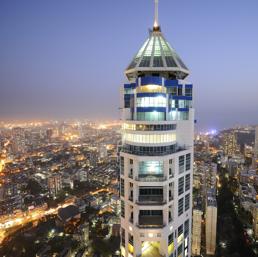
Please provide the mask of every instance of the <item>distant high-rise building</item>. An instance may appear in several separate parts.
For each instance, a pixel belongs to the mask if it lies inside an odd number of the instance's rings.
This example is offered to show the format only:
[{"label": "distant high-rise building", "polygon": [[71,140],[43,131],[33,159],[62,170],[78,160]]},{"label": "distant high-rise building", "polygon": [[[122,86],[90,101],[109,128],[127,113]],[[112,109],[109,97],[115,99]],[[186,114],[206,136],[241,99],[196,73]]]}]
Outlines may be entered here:
[{"label": "distant high-rise building", "polygon": [[249,145],[245,144],[244,147],[244,157],[250,159],[252,159],[253,155],[253,147]]},{"label": "distant high-rise building", "polygon": [[50,195],[54,196],[55,197],[60,190],[61,190],[62,186],[61,176],[59,174],[55,174],[51,176],[48,179],[48,187]]},{"label": "distant high-rise building", "polygon": [[255,138],[254,151],[253,164],[253,168],[257,170],[258,170],[258,126],[256,126],[255,129]]},{"label": "distant high-rise building", "polygon": [[124,85],[123,92],[123,104],[122,149],[120,153],[121,175],[120,187],[121,191],[121,255],[125,257],[137,256],[174,256],[187,257],[191,256],[192,189],[193,147],[194,112],[192,105],[192,84],[183,80],[188,76],[189,71],[178,55],[165,39],[158,23],[157,0],[155,0],[156,5],[154,26],[147,40],[137,53],[125,72],[130,83]]},{"label": "distant high-rise building", "polygon": [[206,236],[206,254],[209,255],[213,255],[215,254],[216,246],[217,226],[217,204],[215,191],[216,190],[212,189],[207,193],[206,210],[205,228]]},{"label": "distant high-rise building", "polygon": [[202,217],[203,213],[201,209],[194,208],[193,211],[192,229],[192,256],[199,256],[201,251],[201,241],[202,223]]},{"label": "distant high-rise building", "polygon": [[85,135],[84,127],[80,122],[78,125],[78,130],[79,138],[82,139],[86,136]]},{"label": "distant high-rise building", "polygon": [[102,159],[107,157],[107,149],[106,145],[101,144],[98,148],[99,154],[99,158]]},{"label": "distant high-rise building", "polygon": [[12,149],[15,154],[17,154],[24,153],[26,150],[26,144],[25,133],[25,129],[23,128],[17,127],[12,129]]},{"label": "distant high-rise building", "polygon": [[224,154],[228,156],[232,156],[236,155],[239,151],[239,148],[237,142],[236,134],[233,132],[229,132],[231,133],[225,133],[224,135],[223,142],[223,146]]},{"label": "distant high-rise building", "polygon": [[53,134],[53,129],[47,129],[46,132],[46,137],[49,142],[52,140]]}]

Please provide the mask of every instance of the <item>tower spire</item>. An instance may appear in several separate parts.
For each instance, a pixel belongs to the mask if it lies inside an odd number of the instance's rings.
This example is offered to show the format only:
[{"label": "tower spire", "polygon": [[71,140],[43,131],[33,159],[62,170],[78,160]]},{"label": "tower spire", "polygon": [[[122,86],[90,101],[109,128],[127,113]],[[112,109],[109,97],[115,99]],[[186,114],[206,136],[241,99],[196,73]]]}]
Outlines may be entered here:
[{"label": "tower spire", "polygon": [[154,30],[159,30],[158,14],[158,4],[159,0],[154,0],[155,5],[155,9],[154,24]]}]

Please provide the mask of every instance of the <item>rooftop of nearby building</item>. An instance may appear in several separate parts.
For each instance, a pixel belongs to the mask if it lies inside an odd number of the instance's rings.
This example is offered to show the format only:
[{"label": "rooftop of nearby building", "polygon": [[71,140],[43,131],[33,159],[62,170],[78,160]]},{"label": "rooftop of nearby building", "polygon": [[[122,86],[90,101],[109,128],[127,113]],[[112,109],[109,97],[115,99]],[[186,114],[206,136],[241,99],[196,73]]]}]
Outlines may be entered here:
[{"label": "rooftop of nearby building", "polygon": [[73,205],[70,205],[64,208],[60,208],[58,211],[58,216],[62,221],[66,221],[70,219],[71,219],[79,214],[79,208],[77,206]]}]

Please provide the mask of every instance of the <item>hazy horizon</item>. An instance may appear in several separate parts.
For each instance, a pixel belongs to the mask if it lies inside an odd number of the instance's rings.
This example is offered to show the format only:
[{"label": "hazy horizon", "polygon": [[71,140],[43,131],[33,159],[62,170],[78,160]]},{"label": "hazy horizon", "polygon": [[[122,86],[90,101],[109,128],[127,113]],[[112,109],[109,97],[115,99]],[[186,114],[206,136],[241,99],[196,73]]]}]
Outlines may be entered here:
[{"label": "hazy horizon", "polygon": [[[153,24],[153,0],[136,0],[124,1],[114,0],[112,5],[107,1],[44,1],[0,1],[0,46],[0,120],[63,119],[93,119],[116,120],[120,119],[119,108],[119,89],[126,80],[123,72],[148,35],[148,30]],[[258,65],[258,34],[256,33],[258,1],[252,0],[247,2],[234,0],[210,2],[203,0],[191,1],[176,1],[162,0],[160,4],[160,24],[165,37],[176,50],[190,70],[191,74],[188,80],[194,83],[195,104],[197,127],[201,129],[232,127],[238,124],[258,124],[258,79],[256,74]]]}]

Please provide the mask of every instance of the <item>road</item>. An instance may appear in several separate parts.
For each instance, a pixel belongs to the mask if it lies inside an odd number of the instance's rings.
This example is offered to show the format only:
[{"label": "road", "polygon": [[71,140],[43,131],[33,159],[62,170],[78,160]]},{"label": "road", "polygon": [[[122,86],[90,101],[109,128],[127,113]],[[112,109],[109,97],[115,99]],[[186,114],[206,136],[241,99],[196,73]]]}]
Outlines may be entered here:
[{"label": "road", "polygon": [[19,227],[25,225],[29,223],[40,219],[46,216],[56,214],[60,208],[62,208],[66,207],[72,203],[70,202],[65,202],[64,204],[60,204],[58,207],[45,210],[37,210],[37,208],[34,212],[33,210],[27,213],[20,214],[19,217],[15,217],[15,215],[10,216],[7,220],[6,217],[2,222],[0,219],[0,244],[2,243],[5,238],[9,235],[8,232],[11,228]]},{"label": "road", "polygon": [[[57,214],[58,210],[74,203],[74,198],[68,198],[63,204],[59,204],[58,207],[54,208],[47,209],[41,210],[38,209],[32,210],[28,212],[24,212],[17,215],[14,214],[0,218],[0,244],[2,243],[5,238],[9,235],[8,230],[10,230],[13,228],[23,226],[31,222],[39,220],[46,216],[51,215]],[[106,188],[102,188],[95,191],[90,192],[83,195],[84,196],[91,194],[91,195],[95,195],[102,192],[108,192],[110,191]]]}]

